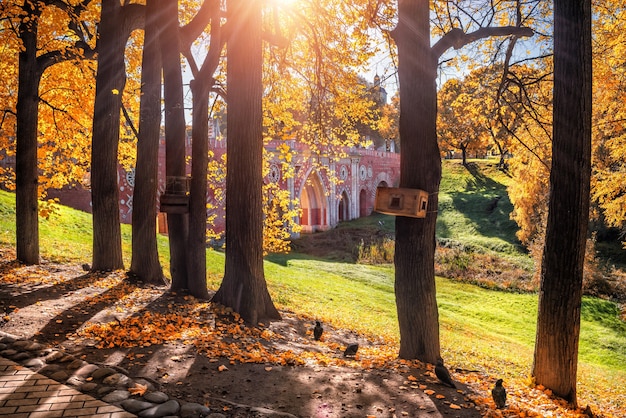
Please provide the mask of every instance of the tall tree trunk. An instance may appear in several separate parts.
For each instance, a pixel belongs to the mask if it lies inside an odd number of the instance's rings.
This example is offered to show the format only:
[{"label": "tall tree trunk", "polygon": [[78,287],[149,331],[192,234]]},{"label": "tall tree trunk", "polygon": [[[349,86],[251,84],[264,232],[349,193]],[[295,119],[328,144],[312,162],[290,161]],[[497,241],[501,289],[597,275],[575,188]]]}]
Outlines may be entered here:
[{"label": "tall tree trunk", "polygon": [[232,25],[227,48],[228,70],[227,74],[228,96],[228,147],[226,193],[226,258],[224,279],[213,300],[233,308],[248,322],[254,324],[262,320],[280,319],[280,315],[274,305],[269,294],[264,276],[263,263],[262,156],[262,57],[261,0],[228,0],[228,12]]},{"label": "tall tree trunk", "polygon": [[156,222],[157,210],[158,156],[161,116],[161,64],[158,37],[159,32],[158,19],[157,15],[160,11],[156,0],[146,0],[146,17],[142,69],[142,84],[140,110],[140,120],[133,201],[132,224],[132,256],[130,272],[145,282],[163,284],[164,278],[158,256]]},{"label": "tall tree trunk", "polygon": [[188,254],[188,286],[190,294],[196,297],[204,299],[209,299],[206,280],[206,246],[207,210],[206,206],[207,198],[208,135],[208,111],[209,87],[204,80],[192,80],[191,87],[193,99],[192,150],[192,175],[190,191]]},{"label": "tall tree trunk", "polygon": [[19,33],[24,46],[19,55],[18,96],[16,107],[17,113],[16,166],[16,230],[17,260],[26,264],[39,264],[38,194],[38,161],[37,157],[38,141],[38,110],[39,98],[38,94],[40,78],[37,61],[37,42],[38,22],[41,11],[36,3],[25,3],[24,7],[30,18],[27,22],[23,21],[20,25]]},{"label": "tall tree trunk", "polygon": [[467,165],[467,147],[466,145],[462,145],[460,146],[462,153],[462,164],[465,168]]},{"label": "tall tree trunk", "polygon": [[[186,177],[186,127],[184,109],[182,74],[180,58],[179,39],[178,0],[159,0],[160,10],[160,26],[162,30],[160,35],[161,53],[164,77],[165,123],[166,149],[166,177]],[[188,280],[186,248],[188,240],[189,217],[187,213],[181,214],[167,213],[170,248],[170,271],[172,279],[172,289],[177,290],[188,289]]]},{"label": "tall tree trunk", "polygon": [[436,133],[436,75],[437,61],[430,49],[429,0],[399,0],[399,21],[393,35],[398,47],[400,94],[400,115],[399,126],[402,148],[400,167],[401,171],[400,187],[417,188],[429,192],[428,211],[426,218],[396,217],[395,292],[401,339],[399,354],[401,358],[414,359],[435,363],[440,354],[439,328],[434,273],[435,231],[438,202],[437,194],[441,177],[441,162]]},{"label": "tall tree trunk", "polygon": [[549,388],[557,395],[576,405],[576,379],[584,257],[589,213],[591,140],[591,0],[555,0],[554,5],[555,26],[554,35],[554,114],[552,166],[550,177],[550,202],[542,264],[538,319],[533,371],[536,382]]},{"label": "tall tree trunk", "polygon": [[96,96],[94,106],[91,170],[92,206],[93,212],[93,270],[112,270],[124,268],[122,256],[119,204],[118,171],[118,158],[117,160],[120,123],[121,97],[125,83],[125,65],[124,61],[125,37],[119,26],[122,17],[120,0],[102,0],[101,19],[98,28],[98,69],[96,79]]}]

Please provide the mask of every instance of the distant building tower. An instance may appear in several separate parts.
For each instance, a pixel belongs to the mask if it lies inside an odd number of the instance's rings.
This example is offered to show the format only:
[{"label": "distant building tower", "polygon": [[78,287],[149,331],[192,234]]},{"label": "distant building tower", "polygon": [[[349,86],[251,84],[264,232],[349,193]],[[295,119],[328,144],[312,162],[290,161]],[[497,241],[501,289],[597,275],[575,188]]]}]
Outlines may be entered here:
[{"label": "distant building tower", "polygon": [[377,104],[381,106],[386,104],[387,102],[387,93],[383,86],[382,88],[380,77],[377,73],[374,78],[374,86],[373,90],[376,98]]}]

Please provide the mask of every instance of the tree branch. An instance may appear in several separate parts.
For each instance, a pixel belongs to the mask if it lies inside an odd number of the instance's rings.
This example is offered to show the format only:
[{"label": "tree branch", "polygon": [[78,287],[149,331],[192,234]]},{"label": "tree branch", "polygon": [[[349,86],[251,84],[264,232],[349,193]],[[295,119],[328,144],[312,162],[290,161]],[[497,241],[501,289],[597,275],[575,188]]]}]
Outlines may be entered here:
[{"label": "tree branch", "polygon": [[266,31],[264,31],[262,35],[263,39],[272,45],[276,46],[280,48],[285,48],[290,45],[289,44],[289,40],[283,36],[279,34],[273,33]]},{"label": "tree branch", "polygon": [[504,26],[502,27],[482,27],[473,32],[467,33],[458,28],[453,28],[435,43],[431,49],[433,57],[438,59],[446,51],[450,48],[459,49],[468,44],[481,39],[494,36],[505,36],[530,37],[534,35],[534,30],[527,27]]},{"label": "tree branch", "polygon": [[125,118],[127,122],[133,133],[138,140],[139,136],[139,133],[126,107],[123,102],[121,103],[122,107],[122,111]]},{"label": "tree branch", "polygon": [[[42,55],[37,58],[39,77],[43,74],[46,69],[55,64],[61,62],[76,59],[92,59],[95,57],[96,51],[83,41],[79,41],[74,44],[73,48],[63,51],[57,50],[51,51]],[[82,53],[78,52],[82,50]]]},{"label": "tree branch", "polygon": [[212,18],[215,14],[215,7],[219,12],[220,5],[220,1],[210,0],[204,0],[200,8],[191,21],[179,29],[181,47],[181,51],[185,51],[190,48],[193,43],[203,32],[210,22],[213,25]]},{"label": "tree branch", "polygon": [[134,3],[123,6],[122,11],[122,20],[123,24],[122,27],[124,31],[125,40],[129,39],[131,33],[135,30],[139,29],[143,29],[145,25],[145,5]]}]

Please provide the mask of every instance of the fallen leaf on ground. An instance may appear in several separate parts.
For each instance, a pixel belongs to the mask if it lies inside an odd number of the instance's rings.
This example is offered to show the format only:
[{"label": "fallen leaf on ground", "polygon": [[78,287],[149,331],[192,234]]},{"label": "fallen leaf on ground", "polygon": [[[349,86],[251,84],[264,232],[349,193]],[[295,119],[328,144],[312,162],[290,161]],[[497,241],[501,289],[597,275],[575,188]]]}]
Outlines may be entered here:
[{"label": "fallen leaf on ground", "polygon": [[144,385],[137,383],[132,387],[128,388],[128,392],[134,395],[136,395],[143,396],[147,390],[148,389],[147,385]]}]

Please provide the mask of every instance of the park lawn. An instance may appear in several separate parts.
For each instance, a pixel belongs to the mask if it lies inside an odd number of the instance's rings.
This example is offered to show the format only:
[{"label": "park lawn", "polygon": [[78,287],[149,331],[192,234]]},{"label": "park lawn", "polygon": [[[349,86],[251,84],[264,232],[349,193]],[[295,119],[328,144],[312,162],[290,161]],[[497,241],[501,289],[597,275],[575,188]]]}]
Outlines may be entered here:
[{"label": "park lawn", "polygon": [[[451,367],[479,371],[511,381],[528,382],[532,364],[538,299],[536,294],[521,294],[484,289],[473,285],[437,277],[437,293],[440,321],[442,354]],[[389,266],[371,266],[322,261],[294,254],[285,256],[272,256],[266,263],[266,276],[273,298],[280,307],[314,318],[321,318],[339,327],[349,328],[372,337],[384,337],[397,344],[399,340],[393,285],[393,269]],[[616,304],[596,298],[585,297],[583,301],[579,360],[579,396],[582,401],[593,402],[611,392],[613,401],[626,408],[626,324],[620,320]]]},{"label": "park lawn", "polygon": [[[536,325],[537,295],[490,290],[437,277],[437,294],[439,307],[442,353],[450,367],[479,371],[524,385],[530,383],[528,377],[531,369]],[[397,346],[399,339],[394,295],[392,266],[373,266],[317,259],[303,254],[269,255],[265,263],[265,275],[271,295],[278,307],[311,318],[318,318],[337,327],[350,329],[371,337],[381,337]],[[501,253],[524,264],[529,262],[529,257],[521,252],[514,236],[514,227],[508,221],[509,202],[506,193],[507,176],[493,169],[485,177],[482,171],[468,173],[455,162],[444,162],[444,179],[441,187],[438,238],[453,240],[463,245]],[[581,404],[607,402],[613,408],[626,408],[626,323],[619,319],[619,309],[615,303],[587,297],[583,300],[579,363],[579,396]],[[91,259],[91,215],[60,206],[49,218],[40,220],[41,254],[44,259],[72,263],[89,263]],[[14,194],[0,191],[0,246],[15,247]],[[207,249],[208,287],[217,290],[223,274],[224,252]],[[169,268],[168,237],[160,236],[158,240],[160,258],[167,276]],[[122,225],[122,234],[125,265],[130,265],[131,226]],[[501,196],[496,210],[488,214],[484,209],[495,196]],[[354,222],[366,225],[371,220],[364,218]],[[392,231],[391,222],[386,222],[384,228]]]}]

